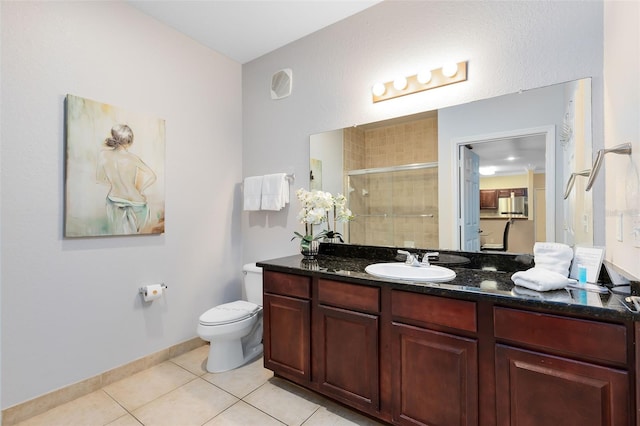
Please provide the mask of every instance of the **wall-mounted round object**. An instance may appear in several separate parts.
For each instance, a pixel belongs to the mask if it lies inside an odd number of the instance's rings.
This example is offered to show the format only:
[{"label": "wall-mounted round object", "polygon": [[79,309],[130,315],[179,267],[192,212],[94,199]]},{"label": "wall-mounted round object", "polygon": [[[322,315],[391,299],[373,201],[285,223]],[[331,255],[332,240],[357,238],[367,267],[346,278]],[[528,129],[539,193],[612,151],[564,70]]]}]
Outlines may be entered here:
[{"label": "wall-mounted round object", "polygon": [[287,97],[291,94],[292,88],[292,70],[288,68],[277,71],[277,72],[273,74],[271,84],[271,99],[281,99]]},{"label": "wall-mounted round object", "polygon": [[401,91],[407,88],[408,82],[405,76],[399,76],[393,81],[393,85],[396,90]]},{"label": "wall-mounted round object", "polygon": [[432,72],[428,70],[427,70],[419,72],[416,77],[418,82],[421,84],[426,84],[430,82],[432,78]]},{"label": "wall-mounted round object", "polygon": [[442,68],[442,74],[446,77],[451,78],[455,76],[456,75],[458,71],[458,67],[457,63],[446,63]]},{"label": "wall-mounted round object", "polygon": [[376,96],[381,96],[385,94],[386,90],[386,88],[384,84],[379,82],[377,83],[375,83],[372,88],[372,94]]}]

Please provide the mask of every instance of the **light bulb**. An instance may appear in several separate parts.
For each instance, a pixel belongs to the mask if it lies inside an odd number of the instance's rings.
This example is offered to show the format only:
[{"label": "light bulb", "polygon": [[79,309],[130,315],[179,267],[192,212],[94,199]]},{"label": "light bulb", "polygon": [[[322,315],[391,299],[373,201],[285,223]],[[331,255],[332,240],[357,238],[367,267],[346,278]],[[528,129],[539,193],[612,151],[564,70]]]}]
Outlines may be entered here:
[{"label": "light bulb", "polygon": [[458,70],[458,65],[455,63],[446,63],[442,68],[442,74],[446,77],[451,78],[455,76],[457,74]]},{"label": "light bulb", "polygon": [[378,82],[373,85],[372,90],[373,95],[377,96],[381,96],[385,94],[386,90],[386,88],[384,84]]},{"label": "light bulb", "polygon": [[398,77],[394,80],[393,85],[396,90],[402,90],[406,89],[407,85],[407,81],[406,77],[401,77],[403,76],[399,77]]},{"label": "light bulb", "polygon": [[418,82],[422,84],[426,84],[430,82],[432,77],[432,72],[428,70],[418,73],[416,79],[417,77]]}]

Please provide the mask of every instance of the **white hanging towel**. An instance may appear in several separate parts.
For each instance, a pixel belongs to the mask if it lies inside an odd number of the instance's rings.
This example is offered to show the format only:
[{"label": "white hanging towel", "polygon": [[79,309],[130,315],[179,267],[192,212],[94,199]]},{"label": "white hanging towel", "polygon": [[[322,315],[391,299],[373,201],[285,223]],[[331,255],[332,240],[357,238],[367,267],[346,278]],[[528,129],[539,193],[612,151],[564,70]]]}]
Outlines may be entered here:
[{"label": "white hanging towel", "polygon": [[289,201],[289,187],[285,173],[277,173],[275,174],[265,175],[262,186],[262,193],[261,206],[262,210],[272,210],[277,211],[282,209]]},{"label": "white hanging towel", "polygon": [[244,211],[256,211],[261,209],[261,204],[263,181],[263,176],[253,176],[251,177],[246,177],[243,184],[244,202]]}]

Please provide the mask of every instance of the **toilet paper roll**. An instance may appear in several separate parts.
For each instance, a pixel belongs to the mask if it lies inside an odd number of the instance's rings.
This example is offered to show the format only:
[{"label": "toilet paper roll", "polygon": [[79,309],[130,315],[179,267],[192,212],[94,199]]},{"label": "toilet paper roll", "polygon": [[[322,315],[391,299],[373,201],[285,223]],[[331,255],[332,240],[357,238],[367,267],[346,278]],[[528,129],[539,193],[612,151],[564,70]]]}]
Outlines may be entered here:
[{"label": "toilet paper roll", "polygon": [[158,299],[162,296],[163,292],[163,288],[162,284],[153,284],[151,285],[146,285],[144,288],[143,297],[145,301],[152,301]]}]

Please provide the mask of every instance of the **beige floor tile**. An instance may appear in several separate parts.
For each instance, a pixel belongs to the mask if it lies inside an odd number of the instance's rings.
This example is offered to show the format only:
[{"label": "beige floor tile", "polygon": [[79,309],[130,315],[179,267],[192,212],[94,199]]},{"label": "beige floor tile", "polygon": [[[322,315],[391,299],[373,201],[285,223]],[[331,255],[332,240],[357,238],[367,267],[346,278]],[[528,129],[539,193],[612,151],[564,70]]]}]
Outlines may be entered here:
[{"label": "beige floor tile", "polygon": [[177,425],[184,426],[192,425],[199,426],[211,419],[238,401],[234,396],[199,378],[198,378],[134,411],[133,415],[146,426],[173,426]]},{"label": "beige floor tile", "polygon": [[323,406],[318,409],[310,418],[303,423],[303,426],[324,426],[328,425],[337,426],[383,426],[383,424],[337,404],[327,401]]},{"label": "beige floor tile", "polygon": [[239,401],[207,423],[203,426],[281,426],[284,424],[269,415],[242,401]]},{"label": "beige floor tile", "polygon": [[261,357],[248,364],[233,370],[221,373],[208,373],[203,376],[204,379],[240,398],[244,397],[264,384],[273,376],[273,372],[263,367],[263,358]]},{"label": "beige floor tile", "polygon": [[205,369],[210,345],[205,345],[198,348],[171,359],[172,362],[186,369],[197,376],[201,376],[208,372]]},{"label": "beige floor tile", "polygon": [[112,422],[104,426],[141,426],[143,425],[130,414],[126,414],[128,415],[123,416]]},{"label": "beige floor tile", "polygon": [[300,425],[306,420],[319,408],[319,404],[323,399],[312,393],[280,379],[273,378],[246,397],[244,401],[286,424],[290,426]]},{"label": "beige floor tile", "polygon": [[197,377],[193,374],[178,366],[168,361],[163,363],[112,384],[104,388],[105,391],[123,406],[126,410],[131,411],[181,386]]},{"label": "beige floor tile", "polygon": [[31,418],[18,424],[20,426],[49,426],[53,425],[60,426],[84,426],[103,425],[120,417],[126,414],[126,411],[104,392],[99,390],[70,402],[66,403],[37,416]]}]

